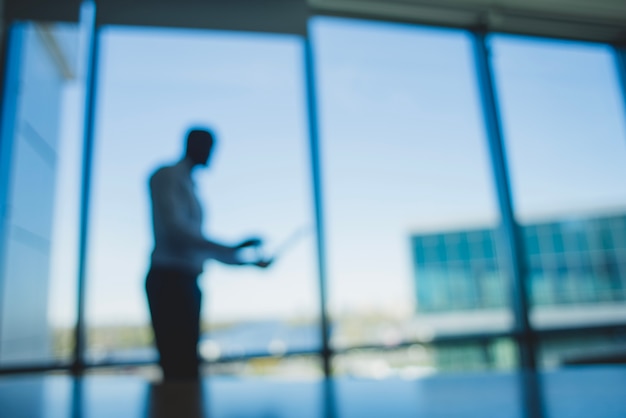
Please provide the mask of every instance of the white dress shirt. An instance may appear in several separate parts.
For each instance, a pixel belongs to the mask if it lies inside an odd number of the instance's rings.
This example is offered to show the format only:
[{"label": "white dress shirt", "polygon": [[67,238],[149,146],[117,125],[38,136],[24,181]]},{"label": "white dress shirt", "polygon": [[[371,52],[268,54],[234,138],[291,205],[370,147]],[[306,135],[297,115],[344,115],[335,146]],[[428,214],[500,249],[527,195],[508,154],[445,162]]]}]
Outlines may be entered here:
[{"label": "white dress shirt", "polygon": [[191,177],[191,163],[184,159],[173,165],[161,167],[154,172],[150,178],[149,183],[152,206],[152,215],[155,246],[151,258],[153,266],[176,268],[194,274],[201,274],[204,262],[209,256],[207,249],[203,245],[206,241],[202,233],[203,214],[201,206],[195,192],[195,186]]}]

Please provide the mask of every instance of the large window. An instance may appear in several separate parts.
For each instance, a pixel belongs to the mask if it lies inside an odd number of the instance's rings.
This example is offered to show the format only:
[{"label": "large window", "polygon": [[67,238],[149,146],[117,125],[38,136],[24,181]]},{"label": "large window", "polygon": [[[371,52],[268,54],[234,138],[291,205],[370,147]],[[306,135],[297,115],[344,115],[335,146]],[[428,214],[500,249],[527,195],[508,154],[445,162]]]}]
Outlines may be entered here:
[{"label": "large window", "polygon": [[626,194],[622,179],[626,174],[626,131],[622,101],[612,52],[607,46],[561,41],[536,40],[507,36],[493,36],[490,42],[501,107],[517,217],[522,226],[529,268],[528,282],[533,306],[531,318],[535,327],[585,326],[626,321]]},{"label": "large window", "polygon": [[[92,160],[83,161],[83,127],[88,24],[13,23],[10,32],[0,143],[0,368],[70,363],[75,346],[78,266],[84,264],[86,353],[87,365],[148,363],[157,361],[144,286],[153,243],[148,178],[159,167],[181,159],[186,132],[194,126],[213,129],[218,140],[210,166],[192,174],[204,211],[204,234],[228,245],[256,235],[265,238],[266,256],[279,255],[270,269],[225,266],[211,260],[198,280],[203,293],[200,353],[208,361],[203,370],[222,375],[271,375],[318,377],[327,363],[338,376],[414,378],[441,371],[507,370],[519,367],[518,344],[530,344],[543,368],[611,359],[623,349],[626,324],[626,173],[626,122],[614,51],[607,45],[493,34],[486,37],[469,31],[331,17],[312,17],[308,39],[296,35],[104,26],[99,29]],[[515,219],[521,228],[524,282],[529,290],[531,338],[514,327],[509,262],[491,164],[482,113],[494,110],[489,116],[500,122]],[[492,69],[496,109],[483,109],[478,88],[487,90],[489,71],[476,75],[476,69]],[[323,347],[319,295],[328,290],[329,347]],[[482,51],[475,42],[486,42],[490,68],[475,66]],[[319,147],[320,179],[311,165],[311,145]],[[85,259],[79,260],[79,237],[87,237]],[[313,215],[316,197],[321,199],[321,226]],[[81,202],[87,209],[88,226],[81,232]],[[304,54],[307,41],[313,54]]]},{"label": "large window", "polygon": [[[510,330],[511,325],[506,279],[500,267],[500,257],[493,232],[499,221],[494,198],[477,98],[469,34],[460,31],[427,29],[411,26],[326,18],[313,20],[313,39],[315,47],[320,103],[320,127],[324,177],[330,307],[333,325],[332,344],[336,349],[372,345],[388,347],[445,336]],[[410,370],[416,364],[401,350],[395,359],[404,358],[404,366]],[[422,367],[441,368],[433,355]]]},{"label": "large window", "polygon": [[2,120],[2,174],[0,190],[0,205],[3,209],[0,219],[0,365],[9,366],[68,361],[72,351],[76,309],[77,219],[80,174],[82,97],[84,90],[85,35],[87,27],[75,24],[46,24],[30,22],[12,24],[9,37],[9,53],[6,70],[6,84]]},{"label": "large window", "polygon": [[208,126],[217,136],[216,150],[209,169],[194,172],[197,190],[204,207],[206,236],[233,244],[253,234],[265,237],[269,256],[294,234],[298,235],[268,270],[226,267],[214,262],[208,263],[199,283],[203,289],[203,326],[199,351],[209,360],[238,356],[284,354],[293,351],[315,351],[319,349],[318,313],[319,307],[314,261],[307,135],[301,41],[293,36],[247,35],[224,32],[161,30],[143,30],[109,27],[102,34],[97,130],[96,134],[88,285],[88,350],[91,361],[130,359],[154,359],[144,287],[152,243],[151,223],[147,179],[160,164],[174,163],[182,157],[185,132],[192,126]]}]

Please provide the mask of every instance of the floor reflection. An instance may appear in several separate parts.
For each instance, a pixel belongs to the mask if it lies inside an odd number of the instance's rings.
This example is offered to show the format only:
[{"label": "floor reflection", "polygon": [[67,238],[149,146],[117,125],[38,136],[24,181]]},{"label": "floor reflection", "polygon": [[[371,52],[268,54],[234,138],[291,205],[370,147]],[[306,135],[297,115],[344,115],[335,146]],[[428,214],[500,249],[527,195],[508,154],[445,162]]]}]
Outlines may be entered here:
[{"label": "floor reflection", "polygon": [[585,418],[593,417],[626,418],[626,366],[565,368],[541,373],[489,373],[443,374],[408,380],[396,378],[373,380],[346,377],[324,380],[292,380],[275,378],[210,376],[200,382],[150,383],[142,376],[120,375],[93,375],[77,378],[67,375],[0,376],[0,418],[56,418],[61,417],[108,418],[112,417],[145,418],[179,417],[244,418],[369,418],[462,417],[535,418],[552,417]]},{"label": "floor reflection", "polygon": [[542,381],[541,377],[538,373],[526,371],[520,371],[518,374],[521,399],[520,405],[522,405],[524,418],[544,418],[545,416],[544,410],[545,410],[542,394]]},{"label": "floor reflection", "polygon": [[83,377],[75,377],[72,381],[72,394],[70,398],[71,412],[71,418],[83,418],[83,400],[84,396],[83,394],[84,390]]},{"label": "floor reflection", "polygon": [[334,380],[328,378],[323,380],[322,381],[322,409],[322,418],[337,418],[338,416],[336,397],[336,390]]},{"label": "floor reflection", "polygon": [[208,417],[207,401],[206,399],[208,391],[204,390],[204,386],[202,382],[196,381],[185,382],[174,382],[152,383],[148,384],[147,389],[145,414],[145,418],[178,418],[182,417],[193,418],[199,418]]}]

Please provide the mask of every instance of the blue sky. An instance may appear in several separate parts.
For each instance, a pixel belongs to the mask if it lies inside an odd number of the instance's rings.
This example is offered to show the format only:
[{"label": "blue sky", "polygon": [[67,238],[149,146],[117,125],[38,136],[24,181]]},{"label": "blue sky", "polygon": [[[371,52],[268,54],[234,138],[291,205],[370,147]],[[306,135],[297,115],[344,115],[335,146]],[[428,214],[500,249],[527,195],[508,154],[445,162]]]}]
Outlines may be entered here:
[{"label": "blue sky", "polygon": [[[146,177],[158,165],[176,160],[182,152],[182,137],[190,124],[214,127],[220,142],[211,168],[194,175],[206,210],[206,234],[234,243],[250,233],[265,236],[270,250],[297,228],[313,225],[302,41],[294,36],[240,34],[228,32],[109,28],[104,32],[100,73],[88,270],[88,320],[94,323],[136,323],[148,320],[143,285],[151,243]],[[411,233],[497,224],[498,218],[471,55],[471,41],[465,32],[317,17],[312,23],[315,57],[327,240],[330,303],[334,312],[383,310],[399,317],[409,317],[414,308],[414,281],[409,244]],[[625,114],[609,49],[603,46],[499,36],[491,42],[516,206],[521,222],[543,217],[568,216],[623,207],[626,201],[623,183],[626,173]],[[205,294],[204,314],[211,319],[296,318],[317,314],[316,265],[312,233],[268,271],[226,268],[212,263],[201,281]],[[72,110],[80,110],[80,86],[68,87],[63,134],[66,175],[62,175],[56,231],[67,231],[76,202],[71,172],[78,170],[79,124]],[[51,316],[56,323],[71,323],[71,267],[75,261],[72,243],[67,241],[63,251],[55,253]]]}]

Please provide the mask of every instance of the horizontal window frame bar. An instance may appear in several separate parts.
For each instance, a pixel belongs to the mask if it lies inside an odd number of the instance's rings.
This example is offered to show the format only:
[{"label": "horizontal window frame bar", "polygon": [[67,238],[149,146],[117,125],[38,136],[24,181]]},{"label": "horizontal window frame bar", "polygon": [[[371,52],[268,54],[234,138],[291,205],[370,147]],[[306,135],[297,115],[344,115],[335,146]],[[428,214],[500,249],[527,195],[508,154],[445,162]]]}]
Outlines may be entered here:
[{"label": "horizontal window frame bar", "polygon": [[[419,339],[403,342],[392,346],[377,344],[368,344],[337,348],[330,348],[331,356],[345,355],[357,351],[390,351],[407,348],[416,345],[437,345],[441,346],[457,344],[467,342],[486,342],[497,339],[506,339],[521,340],[523,337],[522,332],[511,331],[442,335],[429,339]],[[610,324],[586,326],[556,327],[534,330],[533,334],[536,342],[541,343],[540,339],[552,337],[559,337],[579,334],[621,332],[626,333],[626,322],[616,324]],[[215,360],[202,359],[202,365],[223,364],[267,358],[283,359],[294,357],[315,356],[322,360],[322,347],[318,350],[302,350],[288,351],[280,355],[269,353],[251,353],[238,356],[225,356]],[[69,359],[67,362],[54,362],[37,365],[30,365],[26,364],[6,367],[0,367],[0,375],[39,373],[61,371],[71,372],[71,363]],[[139,367],[159,364],[155,361],[149,360],[129,361],[86,362],[84,371],[120,367]]]},{"label": "horizontal window frame bar", "polygon": [[[332,9],[316,6],[312,6],[309,20],[316,17],[331,17],[379,22],[384,23],[396,23],[434,28],[469,31],[467,32],[480,31],[488,35],[498,34],[507,35],[513,35],[544,39],[565,40],[597,44],[605,44],[617,47],[626,45],[626,38],[623,33],[617,38],[608,38],[601,36],[588,36],[580,35],[581,31],[572,31],[576,34],[551,33],[528,30],[507,29],[492,22],[498,22],[500,16],[496,13],[485,12],[481,13],[473,12],[476,16],[482,16],[470,24],[455,23],[451,20],[442,19],[438,20],[427,19],[408,15],[395,15],[391,14],[383,15],[362,11]],[[507,17],[526,19],[530,22],[537,24],[576,25],[587,28],[590,34],[599,28],[612,28],[616,31],[620,31],[622,26],[617,23],[587,21],[579,19],[568,19],[551,16],[532,15],[510,12]],[[458,11],[456,8],[449,11]]]}]

